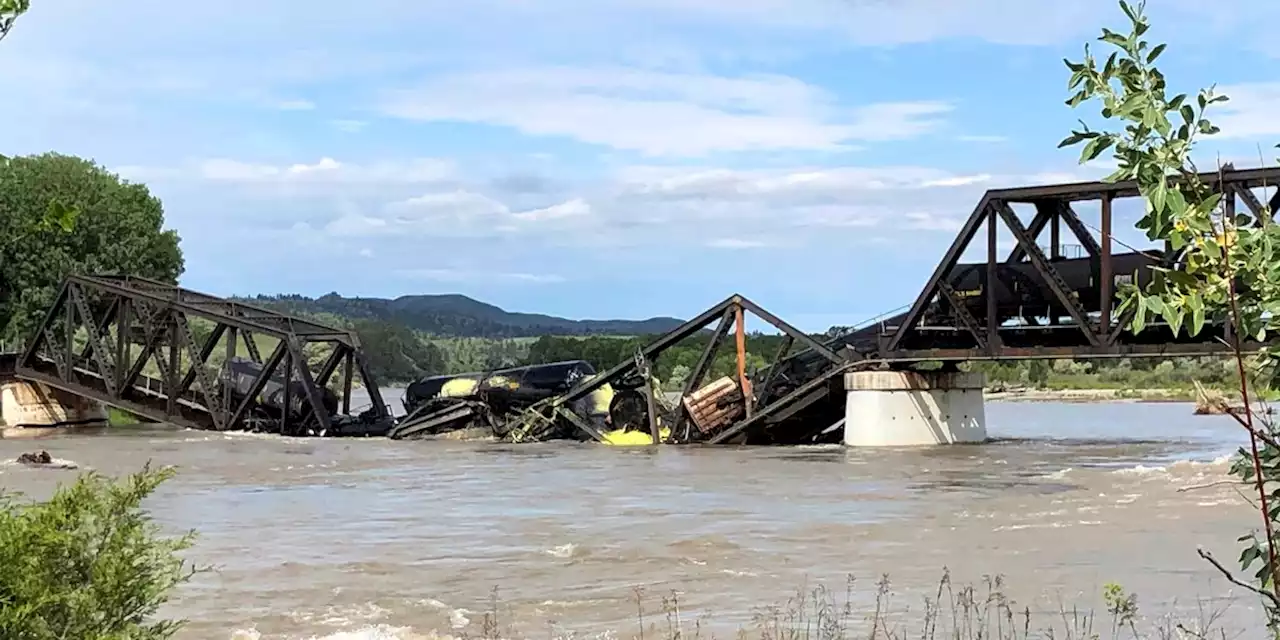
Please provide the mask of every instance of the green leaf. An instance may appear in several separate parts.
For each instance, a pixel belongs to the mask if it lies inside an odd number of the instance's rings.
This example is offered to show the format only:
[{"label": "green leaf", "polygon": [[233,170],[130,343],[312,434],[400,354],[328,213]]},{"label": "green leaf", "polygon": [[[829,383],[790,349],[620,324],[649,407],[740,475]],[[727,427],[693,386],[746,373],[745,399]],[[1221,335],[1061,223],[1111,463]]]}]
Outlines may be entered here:
[{"label": "green leaf", "polygon": [[1182,105],[1180,109],[1180,113],[1185,122],[1190,126],[1194,121],[1195,115],[1194,111],[1190,105]]},{"label": "green leaf", "polygon": [[1205,320],[1205,310],[1204,305],[1199,293],[1193,292],[1188,296],[1187,305],[1191,310],[1190,319],[1190,324],[1188,328],[1189,334],[1193,337],[1198,335],[1204,326]]},{"label": "green leaf", "polygon": [[1147,57],[1147,64],[1155,63],[1153,62],[1163,53],[1167,46],[1167,45],[1163,43],[1156,46]]},{"label": "green leaf", "polygon": [[1136,24],[1141,20],[1126,0],[1120,0],[1119,4],[1123,11],[1132,23]]},{"label": "green leaf", "polygon": [[1114,139],[1108,135],[1103,135],[1095,138],[1090,141],[1081,152],[1080,161],[1081,164],[1094,160],[1102,153],[1112,146]]}]

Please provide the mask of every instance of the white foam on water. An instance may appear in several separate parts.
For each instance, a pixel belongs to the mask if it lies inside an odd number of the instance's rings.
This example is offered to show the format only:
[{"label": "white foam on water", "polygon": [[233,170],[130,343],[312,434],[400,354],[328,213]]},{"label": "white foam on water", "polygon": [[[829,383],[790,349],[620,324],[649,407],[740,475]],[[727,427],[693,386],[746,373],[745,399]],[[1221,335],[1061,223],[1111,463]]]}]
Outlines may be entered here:
[{"label": "white foam on water", "polygon": [[[442,635],[432,631],[424,634],[417,632],[410,627],[403,627],[385,624],[376,624],[349,630],[345,630],[323,635],[285,635],[286,638],[301,640],[456,640],[456,637],[448,634]],[[231,633],[228,640],[263,640],[263,634],[255,629],[240,629]]]},{"label": "white foam on water", "polygon": [[569,558],[574,557],[578,549],[577,545],[571,543],[568,543],[543,551],[548,555],[558,558]]}]

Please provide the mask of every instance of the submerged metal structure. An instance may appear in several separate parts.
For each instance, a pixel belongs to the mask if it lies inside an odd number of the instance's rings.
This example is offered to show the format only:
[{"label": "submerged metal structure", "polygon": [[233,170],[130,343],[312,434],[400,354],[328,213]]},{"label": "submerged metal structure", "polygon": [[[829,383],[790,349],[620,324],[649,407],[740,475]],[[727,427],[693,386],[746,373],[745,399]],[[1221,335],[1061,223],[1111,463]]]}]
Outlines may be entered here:
[{"label": "submerged metal structure", "polygon": [[[856,364],[743,296],[735,294],[642,348],[631,358],[598,375],[582,380],[565,393],[534,404],[515,419],[502,437],[514,442],[561,437],[575,437],[605,442],[725,443],[795,443],[819,441],[822,433],[831,423],[832,394],[838,392],[839,374]],[[673,346],[707,329],[718,321],[675,403],[669,403],[655,387],[650,371],[651,362]],[[745,316],[748,312],[787,335],[771,366],[751,378],[745,370]],[[710,366],[729,334],[733,333],[738,362],[736,375],[704,384]],[[607,386],[612,390],[607,412],[590,416],[581,414],[578,403]],[[812,361],[786,363],[791,347],[798,344],[816,356]],[[627,436],[638,433],[647,437],[639,440]]]},{"label": "submerged metal structure", "polygon": [[[109,404],[149,419],[197,429],[262,431],[287,435],[346,436],[384,435],[393,422],[366,364],[358,337],[352,332],[143,278],[128,276],[68,276],[15,366],[15,376]],[[372,406],[357,415],[350,415],[351,391],[357,375],[370,394]],[[318,366],[308,361],[308,352],[323,357]],[[271,349],[264,360],[261,351],[264,342]],[[328,388],[337,373],[337,391]],[[210,362],[220,348],[220,364]]]}]

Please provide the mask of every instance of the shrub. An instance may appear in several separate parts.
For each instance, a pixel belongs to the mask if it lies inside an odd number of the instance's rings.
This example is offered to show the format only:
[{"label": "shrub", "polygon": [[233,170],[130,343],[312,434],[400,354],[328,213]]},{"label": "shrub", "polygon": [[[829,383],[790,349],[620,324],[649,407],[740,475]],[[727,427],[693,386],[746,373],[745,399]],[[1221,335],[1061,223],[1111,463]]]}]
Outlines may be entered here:
[{"label": "shrub", "polygon": [[72,486],[62,486],[45,502],[21,502],[16,494],[0,493],[0,637],[13,640],[79,639],[88,640],[153,640],[171,637],[183,621],[151,619],[175,586],[186,581],[197,571],[178,556],[194,539],[193,532],[176,538],[165,537],[140,507],[142,501],[173,473],[171,467],[153,471],[150,465],[120,482],[92,473],[82,474]]}]

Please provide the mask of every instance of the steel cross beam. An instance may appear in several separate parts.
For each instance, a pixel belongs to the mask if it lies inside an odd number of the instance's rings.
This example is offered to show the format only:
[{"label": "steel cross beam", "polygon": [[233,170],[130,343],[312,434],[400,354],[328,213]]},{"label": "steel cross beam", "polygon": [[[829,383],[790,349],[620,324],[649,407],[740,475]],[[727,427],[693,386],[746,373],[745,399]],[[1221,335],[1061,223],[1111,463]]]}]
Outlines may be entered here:
[{"label": "steel cross beam", "polygon": [[[15,376],[122,408],[144,418],[191,428],[223,430],[257,429],[300,435],[333,433],[336,403],[349,408],[353,377],[359,375],[375,404],[362,419],[372,432],[391,419],[365,362],[357,336],[353,332],[265,310],[254,309],[164,283],[135,277],[74,275],[67,278],[15,366]],[[274,342],[274,353],[264,364],[257,341]],[[307,354],[318,349],[325,358],[317,370],[313,370]],[[345,364],[336,393],[327,388],[339,366]],[[241,340],[249,353],[249,360],[236,360]]]}]

